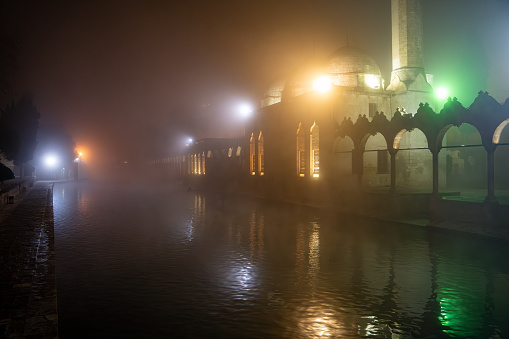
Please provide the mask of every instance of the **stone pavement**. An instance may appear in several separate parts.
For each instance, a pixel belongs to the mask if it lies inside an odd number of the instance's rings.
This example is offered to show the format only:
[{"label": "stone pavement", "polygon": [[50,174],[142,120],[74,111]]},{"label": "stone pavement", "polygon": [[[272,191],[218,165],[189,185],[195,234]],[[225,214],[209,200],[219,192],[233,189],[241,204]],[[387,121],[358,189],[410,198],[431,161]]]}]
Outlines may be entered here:
[{"label": "stone pavement", "polygon": [[46,182],[38,182],[28,192],[19,197],[14,206],[10,205],[0,210],[0,338],[58,338],[57,299],[55,277],[55,262],[52,194],[52,183]]}]

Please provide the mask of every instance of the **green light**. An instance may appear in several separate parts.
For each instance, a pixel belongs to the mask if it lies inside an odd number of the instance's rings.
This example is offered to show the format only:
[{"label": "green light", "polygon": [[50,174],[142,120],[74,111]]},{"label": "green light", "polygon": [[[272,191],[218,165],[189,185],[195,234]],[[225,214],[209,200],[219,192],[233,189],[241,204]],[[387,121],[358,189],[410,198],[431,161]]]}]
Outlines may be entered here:
[{"label": "green light", "polygon": [[435,91],[436,98],[437,97],[439,99],[446,99],[449,95],[447,88],[441,87]]}]

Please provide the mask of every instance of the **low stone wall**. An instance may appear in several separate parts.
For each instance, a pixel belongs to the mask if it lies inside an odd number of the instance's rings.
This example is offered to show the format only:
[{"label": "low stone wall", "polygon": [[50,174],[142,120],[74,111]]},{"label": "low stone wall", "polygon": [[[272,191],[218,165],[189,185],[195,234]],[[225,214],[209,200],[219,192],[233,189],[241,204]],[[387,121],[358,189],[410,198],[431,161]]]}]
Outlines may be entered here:
[{"label": "low stone wall", "polygon": [[0,210],[4,206],[8,204],[13,204],[15,199],[20,195],[26,192],[29,188],[33,186],[34,182],[34,178],[30,177],[25,178],[18,178],[2,182],[0,186]]}]

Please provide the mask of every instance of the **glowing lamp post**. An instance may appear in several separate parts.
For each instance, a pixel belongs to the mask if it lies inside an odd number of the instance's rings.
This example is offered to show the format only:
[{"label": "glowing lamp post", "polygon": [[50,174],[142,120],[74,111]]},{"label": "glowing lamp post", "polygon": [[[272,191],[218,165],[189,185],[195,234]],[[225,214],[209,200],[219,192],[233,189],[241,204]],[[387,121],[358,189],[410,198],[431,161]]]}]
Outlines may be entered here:
[{"label": "glowing lamp post", "polygon": [[53,179],[53,176],[55,168],[57,167],[59,162],[58,158],[54,155],[53,154],[49,154],[45,156],[43,160],[45,165],[48,169],[50,174],[50,179]]},{"label": "glowing lamp post", "polygon": [[83,157],[83,152],[79,151],[78,153],[78,157],[74,160],[75,165],[76,163],[74,174],[74,178],[77,182],[79,180],[80,176],[80,170],[82,173],[83,169],[82,167]]}]

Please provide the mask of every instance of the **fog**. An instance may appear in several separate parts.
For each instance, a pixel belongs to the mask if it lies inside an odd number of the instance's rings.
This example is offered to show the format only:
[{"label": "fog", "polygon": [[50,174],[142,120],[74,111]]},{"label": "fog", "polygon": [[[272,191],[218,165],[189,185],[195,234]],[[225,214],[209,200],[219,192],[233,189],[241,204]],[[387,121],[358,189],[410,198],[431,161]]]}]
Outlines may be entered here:
[{"label": "fog", "polygon": [[[325,57],[348,42],[371,54],[380,67],[387,84],[390,79],[391,63],[390,0],[331,1],[182,2],[140,1],[89,1],[85,3],[28,1],[1,4],[3,34],[14,40],[19,48],[18,66],[13,84],[13,95],[27,90],[33,92],[44,123],[64,125],[78,145],[88,150],[88,161],[110,170],[126,161],[145,163],[154,157],[178,151],[186,137],[200,138],[240,135],[242,120],[238,118],[238,106],[246,101],[256,108],[265,89],[272,81],[290,72],[310,56]],[[509,68],[506,61],[509,57],[509,2],[502,0],[477,1],[471,0],[425,0],[424,5],[424,50],[426,71],[435,75],[435,84],[448,86],[452,95],[468,106],[480,89],[487,90],[502,102],[509,92]]]}]

